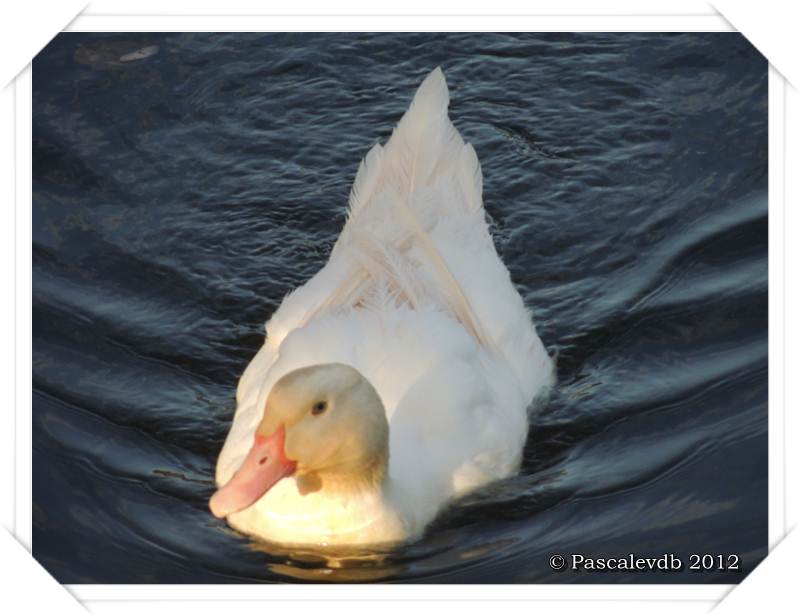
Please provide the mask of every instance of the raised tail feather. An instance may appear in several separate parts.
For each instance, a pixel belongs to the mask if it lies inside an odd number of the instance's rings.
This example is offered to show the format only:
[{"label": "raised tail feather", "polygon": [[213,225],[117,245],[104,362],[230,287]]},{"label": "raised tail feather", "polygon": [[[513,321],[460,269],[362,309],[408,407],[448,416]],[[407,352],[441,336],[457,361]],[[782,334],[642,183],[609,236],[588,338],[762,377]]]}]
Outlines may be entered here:
[{"label": "raised tail feather", "polygon": [[[479,163],[473,147],[465,142],[448,118],[449,91],[441,68],[435,68],[419,87],[411,104],[385,145],[375,144],[361,163],[350,194],[347,222],[333,250],[329,265],[347,253],[347,260],[353,264],[342,271],[335,287],[322,294],[306,313],[303,322],[307,322],[321,314],[361,303],[376,286],[391,286],[395,292],[387,295],[406,301],[412,308],[427,287],[441,308],[449,309],[481,344],[494,349],[494,344],[480,321],[443,255],[431,238],[429,231],[442,221],[469,216],[480,216],[482,225],[482,177]],[[428,274],[423,274],[421,266],[415,267],[412,253],[426,260]],[[429,284],[411,279],[415,270],[418,276],[433,277]]]},{"label": "raised tail feather", "polygon": [[375,144],[361,163],[350,193],[348,223],[346,229],[356,223],[360,215],[388,190],[396,191],[410,206],[410,197],[417,189],[432,185],[445,176],[458,192],[458,201],[466,211],[476,211],[481,208],[482,179],[479,162],[472,146],[464,142],[448,117],[449,93],[442,69],[437,67],[427,77],[419,87],[409,108],[401,119],[386,145]]}]

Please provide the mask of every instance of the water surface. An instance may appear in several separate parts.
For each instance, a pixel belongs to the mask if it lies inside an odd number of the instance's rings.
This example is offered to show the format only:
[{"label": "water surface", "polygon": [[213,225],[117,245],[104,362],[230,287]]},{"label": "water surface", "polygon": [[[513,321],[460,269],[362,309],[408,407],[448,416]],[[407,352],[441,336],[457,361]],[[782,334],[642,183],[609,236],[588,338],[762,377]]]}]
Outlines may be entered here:
[{"label": "water surface", "polygon": [[[305,580],[454,582],[730,582],[740,580],[767,552],[767,62],[739,34],[60,34],[33,62],[33,545],[34,556],[62,583],[201,583]],[[558,353],[558,387],[532,425],[520,473],[452,504],[418,542],[392,550],[360,550],[330,555],[254,543],[212,517],[207,509],[215,461],[232,419],[236,380],[263,340],[263,324],[287,293],[321,268],[344,220],[346,199],[359,161],[376,139],[386,140],[424,75],[442,64],[452,91],[451,118],[483,162],[485,204],[497,246],[551,353]],[[732,571],[554,573],[547,562],[553,553],[619,556],[738,554],[743,569]]]}]

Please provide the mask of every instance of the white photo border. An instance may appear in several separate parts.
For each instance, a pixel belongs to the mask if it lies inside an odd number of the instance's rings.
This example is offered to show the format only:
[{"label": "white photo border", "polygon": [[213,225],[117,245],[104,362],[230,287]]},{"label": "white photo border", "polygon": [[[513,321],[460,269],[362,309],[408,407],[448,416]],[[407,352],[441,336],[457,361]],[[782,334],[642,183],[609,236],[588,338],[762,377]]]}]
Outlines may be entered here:
[{"label": "white photo border", "polygon": [[[125,15],[82,14],[64,30],[70,32],[111,31],[334,31],[616,31],[729,32],[735,30],[718,14],[656,15],[590,15],[438,16],[332,15],[321,16]],[[451,599],[470,601],[480,599],[525,600],[656,600],[718,602],[734,585],[390,585],[236,585],[67,585],[68,590],[81,602],[191,600],[288,600],[297,599],[334,600],[351,599],[364,600]],[[32,81],[30,64],[13,83],[15,123],[15,314],[16,324],[15,423],[15,509],[14,532],[19,541],[30,550],[32,529],[31,450],[32,376],[25,367],[32,365],[32,242],[32,192],[31,157]],[[784,322],[785,276],[785,142],[786,84],[784,78],[769,66],[769,481],[769,547],[773,546],[786,535],[785,494]]]}]

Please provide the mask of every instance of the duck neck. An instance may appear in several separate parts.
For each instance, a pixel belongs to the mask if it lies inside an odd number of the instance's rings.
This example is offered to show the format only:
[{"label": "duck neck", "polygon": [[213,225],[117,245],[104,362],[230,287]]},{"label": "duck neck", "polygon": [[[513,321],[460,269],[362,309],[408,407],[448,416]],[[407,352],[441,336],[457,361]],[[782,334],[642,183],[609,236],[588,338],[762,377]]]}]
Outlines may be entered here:
[{"label": "duck neck", "polygon": [[357,467],[335,467],[301,474],[296,479],[298,489],[302,495],[317,492],[327,495],[348,498],[357,495],[363,495],[382,492],[387,478],[388,452]]}]

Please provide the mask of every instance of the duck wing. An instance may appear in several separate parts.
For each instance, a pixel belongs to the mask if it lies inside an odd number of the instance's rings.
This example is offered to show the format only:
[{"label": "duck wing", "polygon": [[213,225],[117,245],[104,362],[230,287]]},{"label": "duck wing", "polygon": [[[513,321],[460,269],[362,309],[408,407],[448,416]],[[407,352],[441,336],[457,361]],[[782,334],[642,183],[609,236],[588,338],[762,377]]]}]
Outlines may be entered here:
[{"label": "duck wing", "polygon": [[315,277],[287,297],[267,325],[268,340],[275,351],[288,333],[324,315],[359,308],[386,311],[405,304],[412,309],[430,308],[448,313],[464,327],[484,349],[509,361],[526,391],[535,391],[541,383],[536,374],[547,373],[551,362],[533,326],[532,319],[495,248],[487,224],[482,199],[482,173],[474,148],[465,142],[448,117],[449,91],[441,68],[434,69],[420,85],[410,105],[385,145],[375,144],[362,161],[351,190],[347,221],[326,264]]}]

